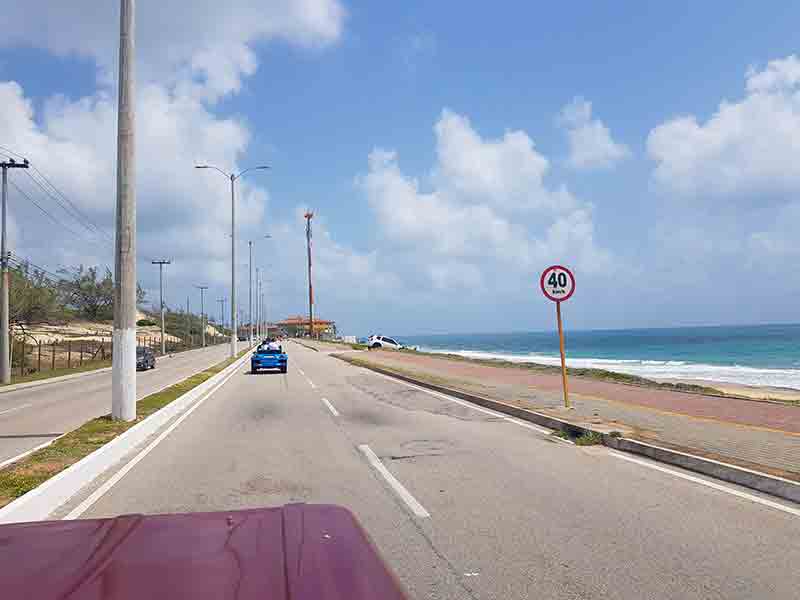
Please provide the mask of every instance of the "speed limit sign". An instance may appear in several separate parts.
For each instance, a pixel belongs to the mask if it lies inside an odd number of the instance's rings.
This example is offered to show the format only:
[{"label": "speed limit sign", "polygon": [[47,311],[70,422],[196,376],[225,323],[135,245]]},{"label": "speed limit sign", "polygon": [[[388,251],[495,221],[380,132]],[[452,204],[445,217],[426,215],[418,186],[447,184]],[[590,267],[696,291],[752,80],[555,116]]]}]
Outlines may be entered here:
[{"label": "speed limit sign", "polygon": [[562,323],[561,304],[572,296],[575,290],[575,279],[571,271],[565,267],[557,265],[546,268],[541,276],[540,283],[541,290],[546,297],[556,303],[556,312],[562,375],[562,384],[565,409],[571,408],[569,399],[563,327]]},{"label": "speed limit sign", "polygon": [[568,300],[573,294],[575,289],[575,279],[571,271],[565,267],[559,265],[555,265],[547,268],[541,275],[540,284],[543,294],[549,299],[555,302],[560,302]]}]

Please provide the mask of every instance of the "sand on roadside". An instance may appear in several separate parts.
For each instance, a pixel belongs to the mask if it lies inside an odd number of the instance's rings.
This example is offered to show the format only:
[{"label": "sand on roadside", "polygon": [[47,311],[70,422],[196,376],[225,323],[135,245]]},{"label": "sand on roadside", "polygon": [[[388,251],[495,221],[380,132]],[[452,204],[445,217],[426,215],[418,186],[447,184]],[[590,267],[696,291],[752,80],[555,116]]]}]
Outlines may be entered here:
[{"label": "sand on roadside", "polygon": [[760,386],[753,386],[742,384],[720,382],[709,380],[685,379],[658,379],[659,382],[676,384],[677,383],[700,385],[716,389],[724,394],[755,399],[772,399],[776,400],[800,403],[800,390],[780,387]]}]

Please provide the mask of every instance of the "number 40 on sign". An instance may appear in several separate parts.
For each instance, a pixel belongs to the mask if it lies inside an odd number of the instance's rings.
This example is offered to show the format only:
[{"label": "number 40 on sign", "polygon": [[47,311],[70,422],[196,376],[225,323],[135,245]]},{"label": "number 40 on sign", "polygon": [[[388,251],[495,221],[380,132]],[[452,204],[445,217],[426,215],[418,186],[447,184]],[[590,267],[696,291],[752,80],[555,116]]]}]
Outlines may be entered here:
[{"label": "number 40 on sign", "polygon": [[561,311],[561,302],[568,300],[573,294],[575,290],[575,279],[572,273],[568,268],[558,265],[553,265],[544,270],[541,276],[540,285],[542,291],[546,298],[556,303],[557,322],[559,337],[564,403],[565,408],[570,408],[565,357],[565,350]]}]

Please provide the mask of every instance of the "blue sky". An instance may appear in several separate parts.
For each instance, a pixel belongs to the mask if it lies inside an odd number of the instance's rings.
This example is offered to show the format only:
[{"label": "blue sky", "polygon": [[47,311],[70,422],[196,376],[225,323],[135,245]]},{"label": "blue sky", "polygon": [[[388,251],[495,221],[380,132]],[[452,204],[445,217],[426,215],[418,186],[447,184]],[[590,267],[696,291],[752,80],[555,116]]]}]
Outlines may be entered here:
[{"label": "blue sky", "polygon": [[[169,256],[167,302],[197,304],[196,282],[210,284],[212,297],[227,296],[229,210],[224,179],[190,169],[197,160],[238,168],[268,162],[274,170],[248,178],[241,188],[239,237],[256,240],[269,231],[274,239],[257,243],[257,264],[271,273],[270,307],[274,315],[306,312],[302,210],[315,209],[318,313],[338,321],[343,332],[396,334],[544,329],[552,326],[552,309],[535,288],[539,271],[550,262],[571,264],[579,286],[565,313],[571,327],[600,328],[795,321],[800,279],[793,268],[800,251],[790,224],[799,213],[800,169],[794,138],[800,131],[799,71],[795,30],[800,8],[792,3],[601,3],[374,3],[337,0],[195,2],[188,13],[183,2],[139,0],[139,278],[155,299],[158,273],[146,259]],[[113,232],[115,101],[117,9],[79,0],[66,7],[55,0],[36,0],[22,16],[1,0],[0,26],[11,33],[0,44],[0,145],[25,155],[108,235]],[[88,242],[90,234],[25,177],[18,184],[56,217],[56,225],[12,189],[12,236],[15,252],[53,270],[62,264],[112,264],[109,244]],[[247,298],[247,258],[243,243],[238,267],[240,298]]]}]

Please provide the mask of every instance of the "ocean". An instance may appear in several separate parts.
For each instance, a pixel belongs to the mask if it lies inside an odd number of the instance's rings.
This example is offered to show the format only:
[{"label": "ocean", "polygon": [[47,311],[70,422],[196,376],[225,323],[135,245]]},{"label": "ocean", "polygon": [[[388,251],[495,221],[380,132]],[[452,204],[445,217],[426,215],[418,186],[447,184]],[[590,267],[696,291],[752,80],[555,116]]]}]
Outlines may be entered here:
[{"label": "ocean", "polygon": [[[654,379],[706,380],[715,382],[800,389],[800,324],[787,325],[721,326],[615,330],[565,331],[567,366],[604,369]],[[557,332],[538,332],[494,334],[457,334],[401,337],[402,342],[424,351],[450,353],[471,357],[556,365],[560,364]]]}]

